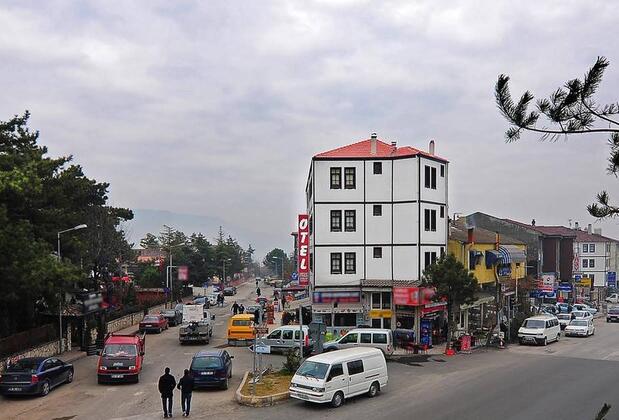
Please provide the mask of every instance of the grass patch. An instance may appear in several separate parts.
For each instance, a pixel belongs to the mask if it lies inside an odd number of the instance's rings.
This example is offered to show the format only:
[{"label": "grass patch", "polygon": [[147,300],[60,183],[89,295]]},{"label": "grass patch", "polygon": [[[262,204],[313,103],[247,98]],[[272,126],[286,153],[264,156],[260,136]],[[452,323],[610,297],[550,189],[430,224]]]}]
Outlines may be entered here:
[{"label": "grass patch", "polygon": [[[256,396],[267,396],[288,391],[293,374],[279,371],[277,372],[273,372],[263,376],[262,381],[256,384]],[[242,394],[247,396],[251,395],[253,386],[252,381],[252,374],[250,373],[241,391]]]}]

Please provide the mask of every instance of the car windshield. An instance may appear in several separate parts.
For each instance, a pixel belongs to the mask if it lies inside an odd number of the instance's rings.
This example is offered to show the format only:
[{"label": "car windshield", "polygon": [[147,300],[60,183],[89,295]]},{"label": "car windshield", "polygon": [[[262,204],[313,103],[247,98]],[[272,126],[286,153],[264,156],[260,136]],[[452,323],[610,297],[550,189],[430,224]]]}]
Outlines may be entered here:
[{"label": "car windshield", "polygon": [[589,323],[585,320],[573,320],[570,324],[570,325],[575,326],[587,326],[588,324]]},{"label": "car windshield", "polygon": [[205,357],[198,357],[193,359],[191,369],[206,369],[217,368],[222,367],[221,358],[214,356],[209,356]]},{"label": "car windshield", "polygon": [[614,307],[616,308],[610,308],[608,312],[611,314],[619,314],[619,307]]},{"label": "car windshield", "polygon": [[175,316],[176,314],[177,313],[173,310],[169,310],[161,313],[164,315],[169,316]]},{"label": "car windshield", "polygon": [[156,316],[145,316],[143,320],[143,322],[158,322],[159,318]]},{"label": "car windshield", "polygon": [[310,361],[305,361],[299,368],[296,373],[297,375],[309,377],[313,378],[324,379],[326,375],[329,366],[328,364]]},{"label": "car windshield", "polygon": [[122,344],[109,344],[105,346],[102,354],[103,356],[118,357],[133,357],[137,355],[136,347],[134,345]]},{"label": "car windshield", "polygon": [[582,311],[574,311],[573,310],[572,315],[577,318],[582,318],[586,316],[586,313]]},{"label": "car windshield", "polygon": [[545,321],[543,320],[528,319],[523,326],[523,327],[527,328],[536,329],[544,328],[545,324]]},{"label": "car windshield", "polygon": [[252,322],[251,320],[233,320],[232,323],[233,326],[251,326]]},{"label": "car windshield", "polygon": [[36,372],[36,369],[37,371],[39,365],[39,361],[30,359],[22,359],[10,365],[10,370]]}]

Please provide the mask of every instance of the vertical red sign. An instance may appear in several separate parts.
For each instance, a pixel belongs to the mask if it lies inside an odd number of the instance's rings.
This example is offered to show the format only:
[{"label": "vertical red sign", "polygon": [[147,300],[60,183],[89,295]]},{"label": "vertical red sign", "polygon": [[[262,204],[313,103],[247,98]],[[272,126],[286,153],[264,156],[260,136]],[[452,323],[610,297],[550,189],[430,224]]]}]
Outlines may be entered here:
[{"label": "vertical red sign", "polygon": [[178,269],[178,280],[181,281],[188,281],[189,279],[189,274],[188,267],[186,266],[179,266]]},{"label": "vertical red sign", "polygon": [[299,286],[307,286],[309,283],[309,218],[307,214],[300,214],[298,217],[298,264]]}]

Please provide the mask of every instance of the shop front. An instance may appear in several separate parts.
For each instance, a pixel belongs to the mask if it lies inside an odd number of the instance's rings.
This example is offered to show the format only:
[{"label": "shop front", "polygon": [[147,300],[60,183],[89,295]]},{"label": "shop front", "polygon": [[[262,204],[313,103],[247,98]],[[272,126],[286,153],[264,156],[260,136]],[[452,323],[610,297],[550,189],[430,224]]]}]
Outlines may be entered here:
[{"label": "shop front", "polygon": [[312,315],[315,320],[319,319],[327,326],[327,332],[337,335],[341,335],[351,329],[355,328],[360,325],[364,325],[364,312],[360,291],[314,291],[312,294]]},{"label": "shop front", "polygon": [[[425,341],[431,345],[435,322],[436,317],[432,314],[444,311],[444,307],[440,305],[436,305],[432,300],[435,293],[434,289],[419,287],[393,287],[393,300],[395,307],[395,318],[396,322],[395,329],[397,337],[406,337],[407,340],[411,340],[420,345],[422,335]],[[425,319],[422,327],[422,319]]]}]

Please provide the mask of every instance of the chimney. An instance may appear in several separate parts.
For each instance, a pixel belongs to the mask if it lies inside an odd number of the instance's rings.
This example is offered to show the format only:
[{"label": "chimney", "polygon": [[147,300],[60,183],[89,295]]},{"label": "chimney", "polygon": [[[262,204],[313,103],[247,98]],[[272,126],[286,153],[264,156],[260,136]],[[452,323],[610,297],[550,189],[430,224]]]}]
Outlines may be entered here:
[{"label": "chimney", "polygon": [[592,224],[588,224],[587,227],[587,233],[592,234]]},{"label": "chimney", "polygon": [[531,224],[533,226],[537,225],[536,224],[536,223],[535,219],[532,219]]},{"label": "chimney", "polygon": [[395,148],[397,146],[397,142],[396,141],[392,141],[391,144],[391,146]]},{"label": "chimney", "polygon": [[429,143],[429,153],[430,155],[434,155],[435,153],[435,141],[433,140],[432,139]]},{"label": "chimney", "polygon": [[377,135],[375,132],[371,134],[371,149],[370,154],[372,155],[376,155],[377,153]]},{"label": "chimney", "polygon": [[499,250],[500,242],[500,236],[499,232],[495,232],[495,249],[498,250]]},{"label": "chimney", "polygon": [[474,228],[468,228],[468,234],[467,243],[472,244],[475,242],[474,233]]},{"label": "chimney", "polygon": [[575,223],[575,230],[579,230],[579,223],[577,220]]}]

